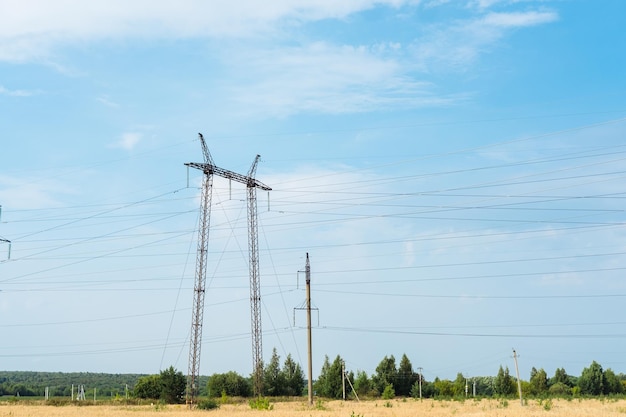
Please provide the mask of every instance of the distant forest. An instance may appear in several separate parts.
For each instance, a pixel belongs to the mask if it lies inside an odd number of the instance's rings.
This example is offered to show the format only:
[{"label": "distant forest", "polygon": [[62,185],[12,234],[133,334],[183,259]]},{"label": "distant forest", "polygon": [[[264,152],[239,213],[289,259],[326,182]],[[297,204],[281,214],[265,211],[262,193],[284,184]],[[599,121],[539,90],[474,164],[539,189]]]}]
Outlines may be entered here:
[{"label": "distant forest", "polygon": [[[10,371],[0,371],[0,396],[44,396],[46,388],[50,397],[72,397],[72,385],[74,397],[78,394],[80,388],[82,385],[86,398],[93,398],[95,390],[97,398],[112,397],[123,397],[127,395],[132,396],[133,390],[139,379],[146,376],[145,374],[123,374],[89,373],[80,372],[76,373],[48,372]],[[206,389],[208,377],[200,377],[200,387]]]}]

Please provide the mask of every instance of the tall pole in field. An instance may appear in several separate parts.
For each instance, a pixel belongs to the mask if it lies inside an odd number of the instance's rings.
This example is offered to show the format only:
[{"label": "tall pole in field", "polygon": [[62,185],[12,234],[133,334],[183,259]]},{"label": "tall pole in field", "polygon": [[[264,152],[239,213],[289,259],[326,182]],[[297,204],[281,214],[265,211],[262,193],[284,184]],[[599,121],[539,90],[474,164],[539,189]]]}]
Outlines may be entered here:
[{"label": "tall pole in field", "polygon": [[521,405],[524,406],[522,394],[521,383],[519,372],[517,357],[518,358],[516,351],[513,348],[513,356],[515,364],[516,373],[517,379],[518,391]]},{"label": "tall pole in field", "polygon": [[311,300],[310,289],[311,273],[310,268],[309,255],[307,251],[306,258],[305,274],[306,278],[306,296],[307,318],[307,335],[308,357],[308,399],[309,405],[313,405],[313,395],[312,372],[312,341],[311,318]]},{"label": "tall pole in field", "polygon": [[419,395],[420,401],[422,398],[422,367],[420,367],[418,368],[419,372],[418,376],[419,386]]},{"label": "tall pole in field", "polygon": [[343,399],[345,402],[346,398],[345,379],[346,379],[345,364],[342,360],[342,371],[341,369],[342,375],[342,391]]}]

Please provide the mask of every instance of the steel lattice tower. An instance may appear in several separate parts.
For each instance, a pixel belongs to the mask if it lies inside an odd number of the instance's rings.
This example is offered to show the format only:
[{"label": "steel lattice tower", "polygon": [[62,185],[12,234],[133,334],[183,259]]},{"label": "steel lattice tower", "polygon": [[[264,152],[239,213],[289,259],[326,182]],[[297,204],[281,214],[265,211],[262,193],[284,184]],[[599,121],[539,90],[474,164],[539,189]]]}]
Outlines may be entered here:
[{"label": "steel lattice tower", "polygon": [[261,156],[257,155],[248,173],[247,194],[248,216],[249,269],[250,285],[251,319],[252,349],[253,364],[254,392],[256,396],[262,395],[263,389],[262,335],[261,318],[260,287],[258,265],[258,238],[256,184],[255,175],[258,161]]},{"label": "steel lattice tower", "polygon": [[258,267],[258,234],[256,189],[271,190],[268,186],[255,179],[256,168],[260,157],[258,154],[246,176],[218,167],[214,163],[203,136],[199,134],[204,157],[204,163],[185,163],[186,166],[201,170],[204,174],[201,198],[201,206],[196,266],[196,276],[194,288],[194,301],[192,311],[192,320],[186,398],[187,403],[190,407],[194,406],[198,389],[197,385],[199,374],[206,277],[208,243],[212,194],[213,174],[245,184],[247,189],[249,250],[250,288],[252,328],[253,362],[253,372],[255,376],[255,394],[262,395],[262,356],[260,298],[260,291]]}]

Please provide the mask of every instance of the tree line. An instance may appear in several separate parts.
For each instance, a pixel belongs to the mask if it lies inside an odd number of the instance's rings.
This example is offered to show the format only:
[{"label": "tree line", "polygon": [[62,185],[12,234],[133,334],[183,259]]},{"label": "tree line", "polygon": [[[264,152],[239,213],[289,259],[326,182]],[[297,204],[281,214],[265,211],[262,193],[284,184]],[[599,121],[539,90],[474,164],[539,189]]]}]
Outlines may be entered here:
[{"label": "tree line", "polygon": [[[398,364],[393,355],[384,357],[370,376],[364,371],[345,371],[343,359],[338,354],[332,362],[325,356],[319,375],[313,386],[315,396],[332,399],[343,398],[344,392],[349,397],[390,399],[396,397],[433,398],[458,398],[467,396],[488,397],[505,397],[517,395],[517,381],[510,373],[508,367],[500,366],[495,376],[467,377],[459,372],[454,380],[436,378],[430,382],[414,369],[407,355],[403,354]],[[70,397],[72,384],[84,384],[87,397],[91,398],[94,389],[102,396],[155,399],[170,403],[184,402],[186,379],[182,372],[170,367],[155,375],[129,374],[21,372],[0,372],[0,396],[43,396],[47,387],[51,397]],[[604,368],[594,360],[579,376],[568,375],[564,368],[558,368],[550,378],[544,369],[532,368],[529,379],[520,381],[524,397],[605,396],[626,394],[626,375]],[[307,379],[300,365],[289,354],[281,365],[277,350],[273,349],[271,359],[263,368],[263,395],[271,397],[295,397],[307,395]],[[200,396],[214,397],[253,397],[253,375],[246,377],[232,371],[208,376],[201,376],[199,382]],[[344,384],[345,377],[350,383]]]},{"label": "tree line", "polygon": [[91,397],[93,397],[93,389],[97,388],[98,395],[107,396],[123,395],[134,386],[144,374],[119,374],[76,372],[65,373],[61,372],[6,371],[0,371],[0,396],[44,396],[46,387],[49,389],[49,395],[53,397],[71,397],[73,384],[76,390],[79,385],[83,385],[90,390]]},{"label": "tree line", "polygon": [[[433,398],[458,398],[467,396],[488,397],[507,397],[517,395],[518,386],[517,381],[510,373],[508,367],[500,367],[495,376],[467,377],[460,372],[454,380],[436,378],[431,381],[426,380],[421,374],[415,371],[409,358],[404,353],[398,363],[393,355],[384,357],[376,368],[374,374],[369,375],[364,371],[344,371],[344,361],[338,354],[332,363],[327,355],[324,360],[319,376],[313,384],[314,395],[337,400],[345,395],[349,397],[390,399],[396,397]],[[584,368],[580,376],[568,375],[564,368],[558,368],[553,376],[549,377],[544,369],[532,368],[529,380],[520,380],[523,395],[527,397],[554,397],[620,395],[626,394],[626,374],[617,374],[610,369],[604,369],[594,360],[589,367]],[[263,383],[263,394],[270,396],[295,396],[306,395],[306,379],[299,365],[288,356],[281,369],[278,356],[274,348],[271,360],[264,368]],[[210,397],[227,396],[240,396],[247,397],[252,395],[252,378],[246,378],[234,372],[214,374],[209,377],[207,384],[207,393]],[[351,382],[346,383],[344,377]]]}]

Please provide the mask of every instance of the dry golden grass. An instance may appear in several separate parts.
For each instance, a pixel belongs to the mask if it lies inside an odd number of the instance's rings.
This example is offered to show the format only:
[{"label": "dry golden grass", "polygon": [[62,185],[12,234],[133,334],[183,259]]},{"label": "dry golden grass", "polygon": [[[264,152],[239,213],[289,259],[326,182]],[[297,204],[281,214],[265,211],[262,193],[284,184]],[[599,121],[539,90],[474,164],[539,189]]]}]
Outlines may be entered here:
[{"label": "dry golden grass", "polygon": [[480,400],[481,401],[468,400],[464,402],[427,400],[421,401],[405,400],[349,402],[335,401],[319,401],[311,408],[304,402],[284,402],[272,403],[273,410],[252,410],[248,404],[223,404],[219,409],[207,411],[201,410],[190,410],[182,405],[127,406],[119,405],[75,406],[53,406],[13,403],[0,403],[0,417],[133,417],[142,416],[175,417],[208,415],[212,417],[238,416],[243,417],[379,417],[408,417],[419,416],[440,417],[449,416],[500,417],[532,416],[553,417],[599,416],[606,417],[626,415],[626,400],[556,400],[547,401],[528,400],[523,408],[518,401]]}]

